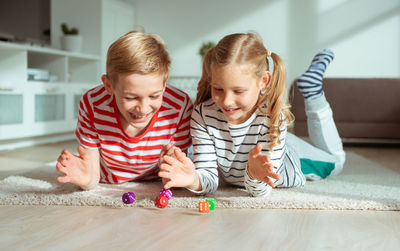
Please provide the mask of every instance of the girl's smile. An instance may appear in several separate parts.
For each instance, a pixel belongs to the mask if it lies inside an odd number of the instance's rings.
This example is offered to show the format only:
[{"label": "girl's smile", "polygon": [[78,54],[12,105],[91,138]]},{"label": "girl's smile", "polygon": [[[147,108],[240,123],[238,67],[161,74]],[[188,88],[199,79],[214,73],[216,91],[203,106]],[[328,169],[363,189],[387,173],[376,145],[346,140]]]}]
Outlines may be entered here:
[{"label": "girl's smile", "polygon": [[241,108],[231,109],[227,108],[223,108],[223,111],[229,114],[233,114],[239,111],[240,109]]},{"label": "girl's smile", "polygon": [[266,88],[266,83],[263,82],[263,78],[258,78],[246,68],[237,64],[228,64],[230,65],[220,67],[216,66],[211,68],[211,97],[216,104],[223,112],[229,122],[233,124],[239,124],[244,122],[252,115],[256,108],[256,106],[259,96],[260,90]]}]

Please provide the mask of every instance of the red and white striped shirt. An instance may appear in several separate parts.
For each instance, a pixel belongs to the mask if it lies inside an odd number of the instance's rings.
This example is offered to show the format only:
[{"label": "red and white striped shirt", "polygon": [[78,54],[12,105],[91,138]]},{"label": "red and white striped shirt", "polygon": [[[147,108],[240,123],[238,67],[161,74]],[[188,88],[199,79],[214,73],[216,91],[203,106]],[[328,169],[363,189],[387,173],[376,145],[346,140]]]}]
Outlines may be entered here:
[{"label": "red and white striped shirt", "polygon": [[138,180],[156,176],[158,171],[158,161],[161,150],[164,145],[170,143],[181,148],[182,150],[186,150],[191,144],[190,130],[190,120],[193,106],[188,95],[182,91],[176,88],[167,85],[163,97],[163,101],[159,110],[154,116],[145,132],[138,136],[134,137],[128,136],[122,129],[114,96],[107,93],[103,85],[100,85],[86,92],[81,99],[79,107],[79,113],[77,127],[75,133],[81,145],[86,148],[95,149],[99,149],[100,157],[100,182],[111,183],[120,183],[133,180]]}]

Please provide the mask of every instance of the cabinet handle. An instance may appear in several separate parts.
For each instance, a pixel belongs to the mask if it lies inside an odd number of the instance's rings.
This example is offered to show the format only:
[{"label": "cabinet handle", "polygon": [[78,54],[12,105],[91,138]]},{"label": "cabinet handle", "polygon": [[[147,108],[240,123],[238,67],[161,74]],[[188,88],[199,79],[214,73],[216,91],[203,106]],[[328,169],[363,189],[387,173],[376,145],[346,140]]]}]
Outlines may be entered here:
[{"label": "cabinet handle", "polygon": [[58,91],[60,89],[58,88],[46,88],[46,93],[53,93]]},{"label": "cabinet handle", "polygon": [[5,91],[9,92],[14,91],[14,88],[12,88],[0,87],[0,91]]}]

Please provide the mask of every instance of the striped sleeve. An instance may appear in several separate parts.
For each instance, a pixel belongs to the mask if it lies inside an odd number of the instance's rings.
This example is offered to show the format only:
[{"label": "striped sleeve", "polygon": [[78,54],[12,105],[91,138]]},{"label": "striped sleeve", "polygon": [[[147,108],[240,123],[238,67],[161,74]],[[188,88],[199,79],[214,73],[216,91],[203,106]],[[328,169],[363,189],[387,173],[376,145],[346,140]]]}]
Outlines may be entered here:
[{"label": "striped sleeve", "polygon": [[181,95],[181,99],[183,96],[184,100],[184,101],[181,108],[181,114],[180,119],[177,125],[177,129],[172,138],[171,139],[171,143],[179,147],[184,151],[186,151],[189,147],[191,145],[190,126],[191,115],[193,110],[193,105],[188,95],[178,89],[175,89],[177,93]]},{"label": "striped sleeve", "polygon": [[[285,125],[280,128],[281,132],[280,137],[280,144],[274,147],[272,152],[268,150],[268,141],[262,141],[258,142],[262,145],[262,152],[269,152],[267,153],[270,157],[270,162],[273,166],[275,172],[281,175],[281,180],[282,178],[281,172],[285,170],[283,163],[283,160],[285,151],[286,135],[287,129]],[[246,166],[245,178],[244,183],[246,189],[252,196],[259,197],[268,195],[272,191],[272,187],[265,183],[252,178],[249,173]],[[277,179],[269,178],[276,184],[279,182]]]},{"label": "striped sleeve", "polygon": [[207,131],[205,123],[201,111],[202,106],[201,104],[193,110],[191,121],[190,123],[193,147],[194,152],[193,161],[202,186],[202,190],[198,192],[190,190],[193,192],[201,194],[212,193],[216,191],[218,186],[218,178],[217,163],[216,150],[213,142],[210,135]]},{"label": "striped sleeve", "polygon": [[83,95],[80,101],[79,108],[78,116],[77,125],[75,132],[77,138],[82,146],[86,148],[95,149],[99,148],[100,146],[98,134],[95,128],[94,121],[93,111],[91,106],[91,102],[89,100],[90,96],[89,95],[90,90]]}]

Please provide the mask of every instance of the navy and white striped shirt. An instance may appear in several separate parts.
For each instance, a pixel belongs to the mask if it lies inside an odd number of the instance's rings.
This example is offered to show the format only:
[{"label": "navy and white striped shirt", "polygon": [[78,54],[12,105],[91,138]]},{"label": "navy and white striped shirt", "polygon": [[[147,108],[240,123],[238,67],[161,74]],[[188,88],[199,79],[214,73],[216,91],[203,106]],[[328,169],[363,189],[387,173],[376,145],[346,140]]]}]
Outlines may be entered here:
[{"label": "navy and white striped shirt", "polygon": [[[193,159],[203,189],[197,193],[210,193],[215,192],[218,186],[218,169],[223,178],[228,183],[244,187],[252,196],[263,196],[268,194],[272,188],[265,183],[252,178],[247,171],[248,154],[259,142],[262,146],[262,153],[270,156],[270,162],[273,164],[275,172],[279,174],[294,173],[294,179],[297,171],[285,171],[284,159],[286,150],[285,141],[287,130],[286,125],[281,126],[280,144],[274,147],[272,152],[268,150],[269,140],[269,129],[267,125],[267,121],[268,117],[257,109],[248,120],[241,124],[230,124],[222,112],[211,99],[196,106],[192,114],[191,125],[191,131],[194,154]],[[294,186],[299,185],[298,182],[294,182],[285,181],[287,175],[281,175],[280,181],[270,178],[278,186]],[[292,177],[287,177],[287,179],[292,179]]]}]

